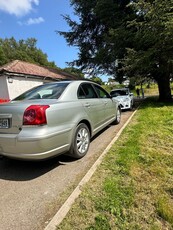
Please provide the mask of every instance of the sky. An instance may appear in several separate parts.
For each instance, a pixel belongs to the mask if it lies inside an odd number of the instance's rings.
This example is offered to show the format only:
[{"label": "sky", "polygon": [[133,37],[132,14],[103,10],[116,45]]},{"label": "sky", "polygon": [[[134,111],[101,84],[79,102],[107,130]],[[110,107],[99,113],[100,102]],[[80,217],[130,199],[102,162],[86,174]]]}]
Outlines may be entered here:
[{"label": "sky", "polygon": [[71,47],[68,46],[65,39],[63,37],[56,33],[56,31],[69,31],[69,28],[66,22],[61,15],[70,15],[71,19],[76,19],[73,13],[73,9],[70,5],[69,0],[5,0],[0,0],[0,38],[9,38],[14,37],[18,42],[21,38],[25,40],[29,38],[33,38],[37,39],[37,48],[40,48],[48,57],[48,61],[54,61],[57,66],[61,68],[67,67],[66,62],[74,61],[77,57],[77,48]]}]

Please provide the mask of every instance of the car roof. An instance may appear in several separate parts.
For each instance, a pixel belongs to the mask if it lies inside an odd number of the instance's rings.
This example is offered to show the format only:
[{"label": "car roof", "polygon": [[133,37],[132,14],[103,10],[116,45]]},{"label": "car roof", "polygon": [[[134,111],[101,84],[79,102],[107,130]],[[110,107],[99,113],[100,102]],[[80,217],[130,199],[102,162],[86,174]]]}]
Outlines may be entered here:
[{"label": "car roof", "polygon": [[71,83],[75,82],[82,83],[88,83],[88,82],[99,85],[98,83],[88,79],[78,79],[70,80],[66,79],[68,80],[63,80],[52,82],[47,82],[43,84],[50,84],[65,83]]}]

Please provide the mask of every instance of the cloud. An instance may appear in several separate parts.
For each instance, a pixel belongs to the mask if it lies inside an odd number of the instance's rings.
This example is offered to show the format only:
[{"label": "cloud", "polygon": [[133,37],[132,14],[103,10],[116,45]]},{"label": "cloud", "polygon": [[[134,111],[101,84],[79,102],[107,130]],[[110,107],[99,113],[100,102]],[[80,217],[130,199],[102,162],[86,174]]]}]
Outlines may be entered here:
[{"label": "cloud", "polygon": [[39,18],[30,18],[25,22],[23,22],[19,21],[18,24],[21,25],[28,25],[39,24],[45,21],[42,17],[37,17]]},{"label": "cloud", "polygon": [[44,22],[44,19],[41,17],[37,18],[29,18],[27,22],[25,23],[28,25],[36,24],[40,24],[40,23]]},{"label": "cloud", "polygon": [[25,15],[31,11],[33,6],[33,4],[38,5],[39,5],[39,0],[0,0],[0,10],[10,14],[13,14],[17,16],[21,16]]}]

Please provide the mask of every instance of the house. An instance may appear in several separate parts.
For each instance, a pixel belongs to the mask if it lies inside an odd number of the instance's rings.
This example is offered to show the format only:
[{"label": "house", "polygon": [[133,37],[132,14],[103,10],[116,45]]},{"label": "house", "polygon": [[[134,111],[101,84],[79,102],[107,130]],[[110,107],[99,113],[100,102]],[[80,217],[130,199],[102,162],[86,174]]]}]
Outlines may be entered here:
[{"label": "house", "polygon": [[68,79],[73,80],[77,79],[77,77],[71,74],[60,71],[56,69],[45,67],[30,63],[18,60],[16,60],[0,67],[0,102],[10,100],[16,97],[27,90],[33,87],[43,84],[47,82],[64,80]]}]

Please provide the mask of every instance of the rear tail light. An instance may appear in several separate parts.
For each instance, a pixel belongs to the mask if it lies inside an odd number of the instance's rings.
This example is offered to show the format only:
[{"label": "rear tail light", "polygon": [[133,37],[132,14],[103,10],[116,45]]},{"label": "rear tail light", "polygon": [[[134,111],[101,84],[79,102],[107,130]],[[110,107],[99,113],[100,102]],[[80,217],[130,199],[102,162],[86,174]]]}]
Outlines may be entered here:
[{"label": "rear tail light", "polygon": [[50,107],[49,105],[32,105],[28,107],[25,111],[23,117],[23,125],[43,125],[47,124],[46,113],[46,109]]}]

